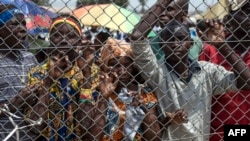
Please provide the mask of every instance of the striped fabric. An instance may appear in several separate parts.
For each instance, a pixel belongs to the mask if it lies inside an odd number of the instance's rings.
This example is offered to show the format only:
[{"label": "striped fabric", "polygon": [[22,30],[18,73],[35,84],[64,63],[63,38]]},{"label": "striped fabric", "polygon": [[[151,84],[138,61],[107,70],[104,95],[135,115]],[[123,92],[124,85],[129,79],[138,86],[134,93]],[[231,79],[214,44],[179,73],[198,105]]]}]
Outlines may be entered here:
[{"label": "striped fabric", "polygon": [[[75,139],[75,135],[74,130],[76,126],[75,120],[70,120],[75,118],[76,109],[77,109],[78,98],[78,94],[80,91],[80,87],[78,83],[83,77],[82,71],[78,67],[77,65],[73,65],[75,66],[69,71],[62,76],[59,80],[54,82],[50,89],[50,95],[49,108],[50,112],[48,113],[48,117],[49,127],[42,133],[45,137],[49,138],[49,141],[70,141]],[[49,59],[44,65],[32,68],[28,75],[29,79],[29,84],[34,84],[41,81],[45,78],[47,72],[50,70],[49,65]],[[94,88],[99,84],[98,77],[99,67],[95,64],[93,64],[91,69],[92,85],[92,89],[96,89]]]},{"label": "striped fabric", "polygon": [[[0,102],[3,102],[11,100],[18,92],[20,89],[24,87],[28,83],[28,79],[27,74],[30,69],[38,64],[33,54],[25,51],[19,51],[16,57],[8,57],[5,55],[0,53]],[[1,116],[0,119],[0,140],[3,140],[14,128],[7,116]],[[20,132],[20,140],[25,141],[30,141],[34,139],[35,135],[31,134],[30,135],[26,129],[25,129],[21,131]],[[16,119],[15,117],[14,122],[16,123],[20,126],[24,126],[25,125],[24,120]],[[22,117],[23,114],[21,109],[20,109],[13,114],[15,114]],[[15,141],[17,140],[16,136],[12,136],[9,140],[10,141]]]},{"label": "striped fabric", "polygon": [[16,58],[12,58],[6,57],[7,56],[0,53],[0,102],[7,101],[14,97],[20,89],[24,87],[27,84],[28,80],[27,74],[30,69],[38,64],[33,54],[29,52],[23,51],[19,51],[17,54]]}]

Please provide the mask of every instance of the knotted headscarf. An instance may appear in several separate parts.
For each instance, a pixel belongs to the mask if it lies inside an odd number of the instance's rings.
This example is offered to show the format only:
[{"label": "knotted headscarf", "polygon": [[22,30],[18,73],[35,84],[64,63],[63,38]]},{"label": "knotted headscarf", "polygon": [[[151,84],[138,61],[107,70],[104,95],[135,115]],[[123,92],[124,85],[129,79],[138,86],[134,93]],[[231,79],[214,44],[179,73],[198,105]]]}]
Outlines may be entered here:
[{"label": "knotted headscarf", "polygon": [[81,26],[77,20],[76,22],[76,18],[73,18],[70,16],[66,17],[59,17],[54,19],[51,24],[50,29],[50,33],[51,31],[57,24],[64,23],[71,25],[73,27],[78,31],[79,35],[83,35],[82,34]]}]

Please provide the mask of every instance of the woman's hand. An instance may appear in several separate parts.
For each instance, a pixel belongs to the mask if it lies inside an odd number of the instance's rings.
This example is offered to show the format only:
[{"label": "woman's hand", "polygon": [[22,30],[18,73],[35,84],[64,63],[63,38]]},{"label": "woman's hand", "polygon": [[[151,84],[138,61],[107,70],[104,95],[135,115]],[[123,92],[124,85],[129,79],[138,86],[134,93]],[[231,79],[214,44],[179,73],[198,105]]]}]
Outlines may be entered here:
[{"label": "woman's hand", "polygon": [[[35,84],[27,86],[19,91],[17,95],[9,102],[11,103],[8,103],[8,107],[10,108],[10,111],[16,111],[17,109],[21,109],[25,107],[29,107],[35,105],[39,99],[39,95],[40,95],[39,91],[41,88],[40,83],[36,83],[38,84]],[[1,104],[0,107],[2,106]]]},{"label": "woman's hand", "polygon": [[91,67],[94,62],[95,55],[95,51],[93,47],[88,46],[86,47],[79,47],[78,50],[79,57],[77,59],[77,64],[79,68],[83,71],[86,71],[86,68],[91,68]]},{"label": "woman's hand", "polygon": [[225,43],[225,35],[224,28],[225,28],[222,20],[217,20],[213,19],[215,20],[206,20],[205,22],[207,29],[205,32],[203,32],[199,30],[198,32],[202,39],[207,42],[214,45],[214,46],[219,48],[221,46]]},{"label": "woman's hand", "polygon": [[49,66],[49,74],[50,78],[54,80],[58,80],[61,77],[67,72],[72,69],[73,65],[73,63],[69,61],[69,57],[63,52],[59,51],[58,52],[57,54],[53,55],[50,57]]},{"label": "woman's hand", "polygon": [[113,93],[114,93],[115,90],[118,83],[118,75],[116,73],[108,72],[110,73],[100,72],[100,83],[98,87],[100,91],[101,92],[103,97],[107,98]]}]

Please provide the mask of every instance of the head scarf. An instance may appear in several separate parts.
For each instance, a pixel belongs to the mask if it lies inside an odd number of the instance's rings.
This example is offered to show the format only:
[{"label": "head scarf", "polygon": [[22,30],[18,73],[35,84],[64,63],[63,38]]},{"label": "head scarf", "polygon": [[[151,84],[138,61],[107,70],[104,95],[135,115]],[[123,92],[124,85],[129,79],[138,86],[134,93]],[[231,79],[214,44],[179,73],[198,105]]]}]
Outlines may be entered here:
[{"label": "head scarf", "polygon": [[80,24],[79,26],[79,23],[73,19],[69,17],[59,17],[54,20],[53,21],[51,24],[50,29],[50,33],[52,29],[58,24],[62,23],[66,23],[70,25],[76,29],[80,35],[82,35],[81,26]]},{"label": "head scarf", "polygon": [[108,38],[105,45],[102,47],[101,52],[101,57],[100,55],[101,62],[105,64],[106,65],[107,65],[109,60],[113,58],[124,56],[126,56],[130,57],[132,53],[131,46],[130,44],[123,40],[119,40],[112,38]]},{"label": "head scarf", "polygon": [[16,8],[12,8],[12,9],[7,10],[1,13],[0,16],[0,27],[4,25],[5,25],[5,23],[9,21],[11,19],[17,14],[22,14],[23,16],[23,12],[20,10]]}]

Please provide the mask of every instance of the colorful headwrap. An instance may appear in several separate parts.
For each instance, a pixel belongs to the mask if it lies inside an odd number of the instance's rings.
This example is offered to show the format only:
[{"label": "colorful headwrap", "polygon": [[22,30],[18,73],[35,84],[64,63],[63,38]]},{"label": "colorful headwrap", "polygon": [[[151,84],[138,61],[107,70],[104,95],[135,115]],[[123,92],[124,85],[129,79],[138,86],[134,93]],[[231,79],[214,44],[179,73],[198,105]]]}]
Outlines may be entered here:
[{"label": "colorful headwrap", "polygon": [[20,10],[16,8],[12,8],[12,9],[4,11],[4,12],[0,14],[0,28],[2,26],[7,22],[14,17],[14,15],[18,14],[22,14],[24,13]]},{"label": "colorful headwrap", "polygon": [[79,33],[81,36],[82,34],[81,27],[80,26],[76,21],[69,17],[65,18],[66,17],[60,17],[56,19],[51,23],[50,29],[50,33],[51,31],[55,26],[56,25],[62,23],[66,23],[70,25],[76,29]]},{"label": "colorful headwrap", "polygon": [[131,47],[131,45],[125,41],[123,40],[119,40],[111,38],[108,38],[108,39],[105,45],[102,47],[101,52],[101,57],[100,55],[101,62],[107,65],[107,64],[110,59],[122,56],[127,56],[131,57],[132,52]]}]

